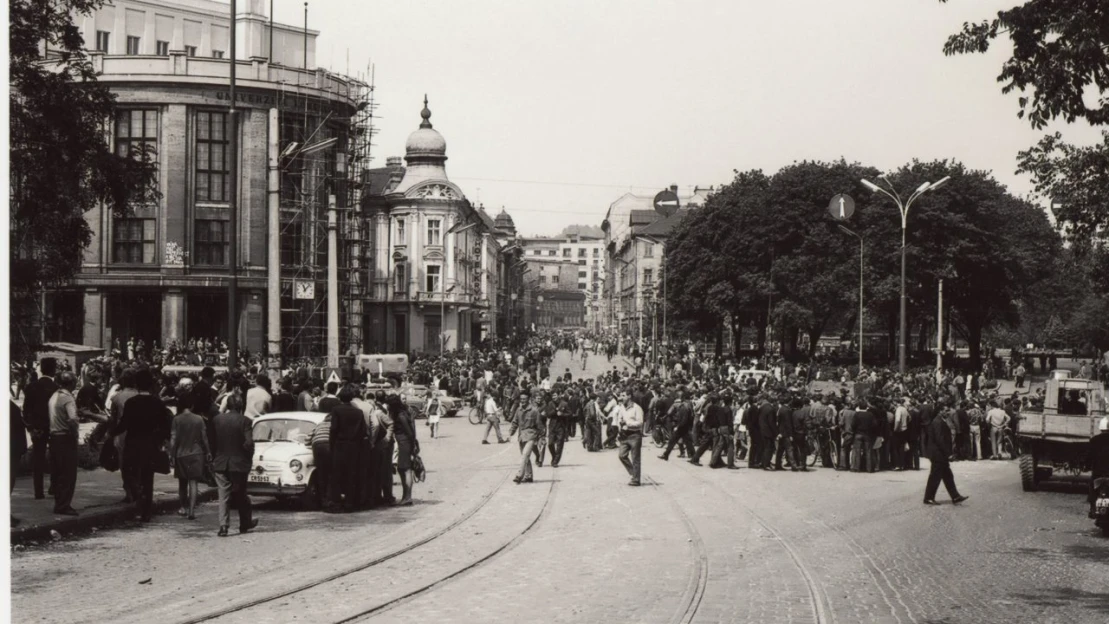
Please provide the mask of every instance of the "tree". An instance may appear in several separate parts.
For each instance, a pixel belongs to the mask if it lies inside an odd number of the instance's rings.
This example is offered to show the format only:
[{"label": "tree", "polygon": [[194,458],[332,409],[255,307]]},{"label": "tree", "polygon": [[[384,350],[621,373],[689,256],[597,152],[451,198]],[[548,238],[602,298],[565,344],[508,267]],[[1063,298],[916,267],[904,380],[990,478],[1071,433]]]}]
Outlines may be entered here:
[{"label": "tree", "polygon": [[[83,41],[72,15],[88,13],[102,5],[102,0],[9,0],[10,73],[10,275],[13,331],[42,321],[33,317],[39,294],[47,288],[64,284],[79,271],[82,253],[91,241],[91,231],[84,214],[104,203],[117,215],[124,215],[133,199],[151,197],[156,179],[156,165],[147,154],[116,155],[105,140],[105,124],[113,115],[114,97],[105,85],[98,84],[92,64],[83,51]],[[25,358],[38,337],[13,334],[13,350]]]},{"label": "tree", "polygon": [[[1018,6],[998,13],[995,19],[975,24],[964,24],[962,31],[949,37],[943,49],[945,55],[986,52],[999,35],[1008,34],[1014,49],[998,77],[1003,93],[1020,92],[1018,117],[1027,118],[1033,128],[1041,129],[1050,121],[1060,117],[1069,123],[1083,119],[1093,126],[1109,124],[1109,26],[1109,0],[1028,0]],[[1018,155],[1018,172],[1032,175],[1037,194],[1056,203],[1059,223],[1070,228],[1071,238],[1081,244],[1099,230],[1104,234],[1109,228],[1109,133],[1103,133],[1104,141],[1087,149],[1065,143],[1057,133],[1045,137],[1040,143]]]}]

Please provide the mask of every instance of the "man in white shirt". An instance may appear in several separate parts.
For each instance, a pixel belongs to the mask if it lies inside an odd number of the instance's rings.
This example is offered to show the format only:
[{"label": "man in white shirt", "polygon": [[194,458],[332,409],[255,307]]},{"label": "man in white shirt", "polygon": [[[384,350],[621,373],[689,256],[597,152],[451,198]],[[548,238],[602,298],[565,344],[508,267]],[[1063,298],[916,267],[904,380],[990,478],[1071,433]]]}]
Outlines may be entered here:
[{"label": "man in white shirt", "polygon": [[502,444],[509,441],[502,436],[500,425],[500,410],[490,392],[485,397],[482,408],[484,413],[487,425],[483,438],[482,444],[491,444],[488,440],[489,433],[495,430],[497,436],[498,442]]},{"label": "man in white shirt", "polygon": [[644,416],[642,408],[632,400],[630,395],[626,390],[621,392],[620,397],[621,406],[616,409],[616,423],[619,430],[619,459],[631,477],[628,486],[640,486],[642,435]]},{"label": "man in white shirt", "polygon": [[993,403],[986,416],[986,420],[990,427],[991,449],[991,455],[990,459],[995,460],[1000,459],[1000,449],[1001,443],[1004,433],[1004,428],[1009,424],[1010,418],[1006,411]]},{"label": "man in white shirt", "polygon": [[619,404],[615,398],[610,396],[602,410],[602,418],[605,423],[606,433],[603,447],[612,449],[617,447],[616,440],[618,430],[616,418]]},{"label": "man in white shirt", "polygon": [[245,406],[244,415],[252,419],[256,418],[269,412],[272,399],[269,390],[271,382],[267,375],[259,374],[256,378],[255,385],[248,390],[245,399]]}]

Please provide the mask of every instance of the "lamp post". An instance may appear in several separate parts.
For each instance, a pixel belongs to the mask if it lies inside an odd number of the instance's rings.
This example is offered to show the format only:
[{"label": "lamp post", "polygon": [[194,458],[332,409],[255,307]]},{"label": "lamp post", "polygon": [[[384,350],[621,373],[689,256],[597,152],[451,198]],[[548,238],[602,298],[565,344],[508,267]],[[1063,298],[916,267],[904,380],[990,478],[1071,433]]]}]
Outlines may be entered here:
[{"label": "lamp post", "polygon": [[911,194],[907,200],[903,201],[884,173],[880,178],[886,182],[889,190],[881,187],[865,179],[861,179],[861,183],[872,192],[881,192],[894,201],[898,207],[901,215],[901,263],[899,329],[900,333],[899,348],[899,372],[904,375],[907,370],[907,348],[908,342],[906,308],[906,242],[907,220],[909,209],[914,201],[925,193],[939,188],[950,180],[950,176],[946,176],[934,183],[930,182],[924,182]]},{"label": "lamp post", "polygon": [[[456,283],[446,290],[441,290],[441,323],[440,356],[443,357],[446,335],[445,300],[447,295],[455,289],[458,284]],[[440,281],[441,285],[445,285],[445,281]]]},{"label": "lamp post", "polygon": [[863,302],[864,290],[864,243],[863,239],[860,235],[848,228],[842,225],[838,225],[839,229],[855,237],[859,240],[859,247],[860,251],[859,258],[860,262],[859,283],[859,308],[858,367],[861,373],[863,366],[863,344],[864,336],[863,332],[864,326],[863,320],[864,310]]}]

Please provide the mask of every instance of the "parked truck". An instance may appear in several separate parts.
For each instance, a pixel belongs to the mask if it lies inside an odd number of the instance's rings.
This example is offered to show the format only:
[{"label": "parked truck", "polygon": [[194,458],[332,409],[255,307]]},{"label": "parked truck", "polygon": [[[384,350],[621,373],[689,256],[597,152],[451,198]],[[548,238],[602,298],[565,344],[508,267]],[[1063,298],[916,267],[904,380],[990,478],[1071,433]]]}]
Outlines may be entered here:
[{"label": "parked truck", "polygon": [[1025,491],[1034,491],[1040,482],[1051,478],[1055,471],[1061,471],[1074,475],[1090,470],[1088,463],[1089,440],[1097,433],[1098,422],[1107,414],[1104,384],[1100,381],[1072,378],[1069,371],[1055,370],[1045,384],[1045,394],[1042,409],[1035,408],[1022,410],[1018,437],[1023,453],[1018,460],[1022,486]]}]

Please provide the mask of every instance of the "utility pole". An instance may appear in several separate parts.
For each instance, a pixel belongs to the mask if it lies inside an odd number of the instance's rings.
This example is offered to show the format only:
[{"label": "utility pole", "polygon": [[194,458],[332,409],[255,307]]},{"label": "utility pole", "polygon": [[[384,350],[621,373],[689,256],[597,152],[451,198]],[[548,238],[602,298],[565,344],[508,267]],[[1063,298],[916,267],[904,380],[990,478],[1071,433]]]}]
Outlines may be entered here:
[{"label": "utility pole", "polygon": [[238,307],[237,303],[239,250],[238,241],[238,218],[239,136],[236,103],[236,77],[237,55],[236,30],[237,0],[230,1],[230,76],[229,93],[230,105],[228,119],[230,125],[229,158],[229,219],[228,232],[229,256],[228,305],[227,312],[228,334],[228,356],[227,365],[230,370],[238,367]]},{"label": "utility pole", "polygon": [[280,270],[280,237],[279,152],[279,110],[272,107],[269,111],[268,163],[267,248],[267,340],[268,363],[271,375],[275,377],[279,374],[281,363],[281,329],[280,306],[281,277]]},{"label": "utility pole", "polygon": [[938,292],[937,332],[937,347],[936,366],[937,370],[942,369],[942,363],[944,332],[943,325],[944,321],[943,316],[943,279],[939,279]]},{"label": "utility pole", "polygon": [[307,72],[308,68],[308,61],[307,63],[308,55],[308,3],[307,0],[304,4],[304,19],[303,42],[303,67]]},{"label": "utility pole", "polygon": [[338,214],[335,195],[331,193],[328,197],[328,265],[327,282],[328,286],[327,301],[327,366],[333,368],[339,368],[339,309],[337,227]]}]

